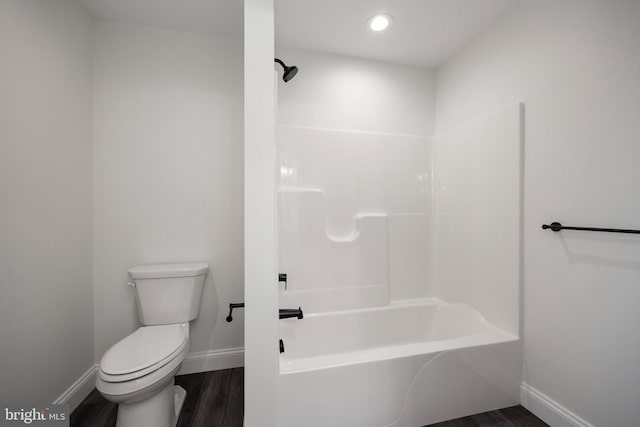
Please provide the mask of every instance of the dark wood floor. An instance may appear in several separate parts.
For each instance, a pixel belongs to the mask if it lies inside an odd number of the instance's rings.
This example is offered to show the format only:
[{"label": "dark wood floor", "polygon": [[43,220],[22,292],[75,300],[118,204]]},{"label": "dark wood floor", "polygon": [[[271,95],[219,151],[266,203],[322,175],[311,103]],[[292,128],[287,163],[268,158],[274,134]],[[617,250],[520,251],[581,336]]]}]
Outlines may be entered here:
[{"label": "dark wood floor", "polygon": [[[243,368],[230,369],[194,374],[177,376],[175,382],[186,390],[187,395],[176,427],[242,427],[244,410],[243,391],[244,373]],[[117,411],[117,405],[106,400],[96,389],[81,403],[71,415],[70,422],[71,427],[111,427],[115,426]]]},{"label": "dark wood floor", "polygon": [[520,405],[512,407],[478,414],[454,420],[434,424],[427,427],[550,427],[526,409]]},{"label": "dark wood floor", "polygon": [[[242,427],[244,406],[243,395],[244,368],[236,368],[188,375],[177,376],[175,382],[186,390],[187,395],[176,427]],[[547,425],[521,406],[515,406],[510,408],[475,415],[433,425],[429,427],[543,427]],[[70,423],[71,427],[115,427],[117,406],[103,398],[96,389],[78,406],[71,416]]]}]

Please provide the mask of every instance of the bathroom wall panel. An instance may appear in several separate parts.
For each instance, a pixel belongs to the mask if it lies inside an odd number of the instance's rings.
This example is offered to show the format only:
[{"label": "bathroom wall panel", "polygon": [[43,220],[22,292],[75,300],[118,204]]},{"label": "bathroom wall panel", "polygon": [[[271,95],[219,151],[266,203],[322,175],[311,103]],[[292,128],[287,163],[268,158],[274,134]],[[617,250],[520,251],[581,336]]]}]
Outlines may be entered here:
[{"label": "bathroom wall panel", "polygon": [[640,386],[640,341],[638,337],[640,289],[640,240],[635,236],[578,232],[553,233],[539,228],[553,219],[568,225],[640,228],[640,199],[638,195],[640,144],[640,57],[637,53],[640,39],[640,2],[633,0],[542,0],[522,3],[438,69],[437,129],[439,133],[518,101],[526,104],[523,242],[524,246],[524,382],[594,426],[638,426]]},{"label": "bathroom wall panel", "polygon": [[240,312],[232,324],[225,321],[227,303],[243,301],[243,75],[237,71],[242,69],[243,56],[242,41],[211,36],[101,21],[95,27],[94,92],[94,195],[96,360],[100,360],[105,350],[139,326],[133,289],[127,286],[127,269],[137,264],[191,261],[207,261],[211,267],[204,288],[200,317],[191,324],[191,352],[242,347],[244,318]]},{"label": "bathroom wall panel", "polygon": [[516,105],[490,115],[479,118],[469,124],[435,137],[435,241],[434,280],[437,297],[451,303],[460,302],[469,304],[480,311],[491,323],[517,336],[519,332],[520,258],[521,245],[520,235],[521,204],[522,106]]},{"label": "bathroom wall panel", "polygon": [[[279,79],[277,120],[280,127],[278,138],[281,167],[280,185],[324,191],[327,200],[325,209],[328,217],[325,226],[329,235],[339,240],[349,238],[357,227],[355,221],[357,214],[386,214],[388,227],[388,279],[392,287],[372,287],[320,289],[305,294],[293,290],[281,294],[280,304],[304,303],[307,307],[337,309],[358,308],[384,305],[391,299],[415,298],[431,295],[429,243],[431,174],[431,160],[429,136],[433,134],[435,93],[433,70],[359,58],[278,46],[275,54],[289,64],[297,65],[300,71],[294,79],[286,83]],[[281,149],[291,144],[295,150]],[[305,154],[299,157],[296,150],[301,150]]]},{"label": "bathroom wall panel", "polygon": [[320,189],[326,195],[327,231],[335,239],[349,238],[355,229],[355,216],[366,213],[383,213],[387,214],[430,213],[431,145],[429,138],[410,135],[332,130],[289,126],[278,126],[278,156],[280,167],[280,187],[287,187]]},{"label": "bathroom wall panel", "polygon": [[[428,296],[431,288],[430,252],[431,188],[430,156],[431,142],[427,137],[280,126],[278,132],[278,158],[280,171],[279,212],[279,253],[280,271],[288,274],[288,288],[280,303],[310,303],[301,291],[308,291],[317,296],[312,303],[314,310],[356,308],[386,305],[390,298],[402,299]],[[340,296],[342,303],[319,304],[328,291]]]},{"label": "bathroom wall panel", "polygon": [[278,102],[278,123],[284,125],[353,131],[395,133],[428,136],[433,135],[435,106],[434,73],[431,69],[320,52],[278,46],[275,54],[289,65],[297,65],[300,71],[296,77],[287,83],[279,79]]},{"label": "bathroom wall panel", "polygon": [[433,246],[434,241],[432,223],[432,213],[426,214],[397,214],[389,216],[389,265],[390,299],[397,300],[435,296],[435,284],[433,280]]},{"label": "bathroom wall panel", "polygon": [[2,0],[0,6],[0,326],[0,403],[52,403],[94,364],[94,352],[92,271],[91,116],[91,21],[81,8],[73,1]]},{"label": "bathroom wall panel", "polygon": [[337,239],[332,237],[327,231],[326,195],[319,190],[309,191],[281,190],[278,195],[281,218],[279,222],[279,256],[281,271],[286,271],[288,275],[288,289],[294,291],[333,288],[372,286],[381,286],[388,287],[389,266],[388,241],[388,217],[384,215],[362,215],[355,218],[354,228],[348,237]]}]

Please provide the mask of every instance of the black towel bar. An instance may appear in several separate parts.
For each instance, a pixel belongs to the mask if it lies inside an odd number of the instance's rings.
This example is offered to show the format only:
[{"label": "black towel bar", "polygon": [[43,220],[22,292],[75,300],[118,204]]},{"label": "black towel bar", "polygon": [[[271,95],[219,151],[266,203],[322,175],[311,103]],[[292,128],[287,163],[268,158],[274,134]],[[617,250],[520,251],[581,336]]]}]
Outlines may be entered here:
[{"label": "black towel bar", "polygon": [[617,233],[636,234],[640,234],[640,230],[625,229],[603,228],[586,227],[564,226],[558,222],[552,222],[550,225],[545,224],[541,225],[543,230],[549,229],[555,232],[558,232],[562,230],[570,230],[589,231],[602,232]]}]

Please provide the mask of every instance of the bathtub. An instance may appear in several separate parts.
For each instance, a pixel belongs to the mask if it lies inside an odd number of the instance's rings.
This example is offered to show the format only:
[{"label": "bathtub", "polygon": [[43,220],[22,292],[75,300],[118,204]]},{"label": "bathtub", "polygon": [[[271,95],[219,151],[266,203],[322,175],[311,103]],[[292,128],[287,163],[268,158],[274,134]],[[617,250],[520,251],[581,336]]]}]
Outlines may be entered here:
[{"label": "bathtub", "polygon": [[278,378],[278,425],[285,427],[343,426],[348,427],[418,427],[450,419],[518,404],[521,375],[521,354],[519,338],[486,321],[478,311],[466,304],[448,304],[436,299],[393,302],[386,307],[304,315],[303,320],[287,319],[280,322],[280,335],[285,349],[280,358],[280,374]]}]

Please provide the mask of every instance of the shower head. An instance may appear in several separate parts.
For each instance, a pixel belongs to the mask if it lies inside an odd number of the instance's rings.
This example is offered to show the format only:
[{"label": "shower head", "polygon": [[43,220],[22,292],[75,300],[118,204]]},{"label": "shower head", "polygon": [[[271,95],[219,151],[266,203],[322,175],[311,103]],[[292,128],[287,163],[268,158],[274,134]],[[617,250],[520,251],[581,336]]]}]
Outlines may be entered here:
[{"label": "shower head", "polygon": [[287,82],[294,78],[298,71],[298,67],[296,66],[287,66],[284,62],[277,58],[273,60],[278,63],[282,66],[284,71],[283,75],[283,79],[286,83]]}]

